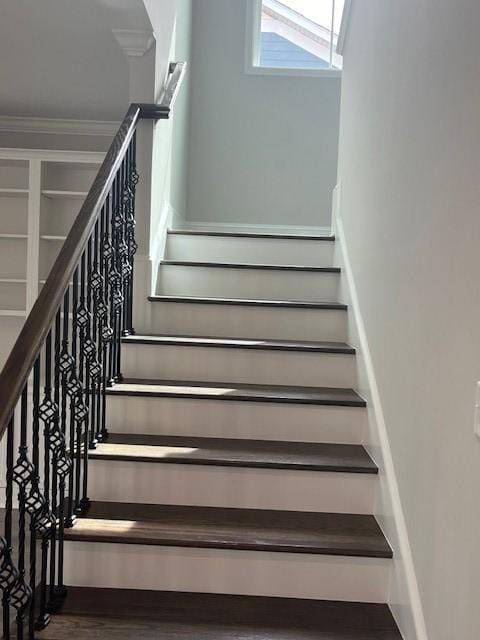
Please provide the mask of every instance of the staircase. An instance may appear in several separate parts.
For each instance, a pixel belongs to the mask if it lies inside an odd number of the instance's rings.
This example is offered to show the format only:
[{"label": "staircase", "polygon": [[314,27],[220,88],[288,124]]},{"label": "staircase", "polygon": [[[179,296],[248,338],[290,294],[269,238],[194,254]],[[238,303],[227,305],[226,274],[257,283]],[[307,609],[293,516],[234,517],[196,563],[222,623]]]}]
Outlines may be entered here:
[{"label": "staircase", "polygon": [[397,640],[401,637],[387,605],[392,551],[373,515],[378,469],[363,446],[367,422],[365,402],[356,392],[355,350],[347,344],[347,308],[338,302],[339,270],[333,266],[334,237],[182,230],[169,232],[166,259],[159,270],[158,291],[148,302],[152,328],[148,335],[131,335],[122,340],[123,381],[108,389],[108,437],[89,453],[89,512],[65,532],[65,583],[71,586],[65,607],[37,637],[47,640],[71,637],[104,639],[327,640]]}]

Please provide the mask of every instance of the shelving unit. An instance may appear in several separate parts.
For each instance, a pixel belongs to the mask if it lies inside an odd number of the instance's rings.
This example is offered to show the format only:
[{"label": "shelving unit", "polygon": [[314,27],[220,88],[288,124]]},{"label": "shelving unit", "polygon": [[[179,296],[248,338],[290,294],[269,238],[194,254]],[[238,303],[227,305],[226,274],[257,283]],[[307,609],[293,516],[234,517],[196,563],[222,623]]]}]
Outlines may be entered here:
[{"label": "shelving unit", "polygon": [[47,276],[78,213],[104,157],[103,152],[76,152],[49,150],[29,150],[0,148],[0,369]]},{"label": "shelving unit", "polygon": [[6,188],[2,187],[0,190],[0,197],[16,198],[20,197],[21,198],[25,197],[26,199],[28,196],[28,189]]},{"label": "shelving unit", "polygon": [[42,195],[48,198],[53,199],[78,199],[83,200],[86,196],[88,192],[80,191],[51,190],[45,189],[47,190],[42,190]]}]

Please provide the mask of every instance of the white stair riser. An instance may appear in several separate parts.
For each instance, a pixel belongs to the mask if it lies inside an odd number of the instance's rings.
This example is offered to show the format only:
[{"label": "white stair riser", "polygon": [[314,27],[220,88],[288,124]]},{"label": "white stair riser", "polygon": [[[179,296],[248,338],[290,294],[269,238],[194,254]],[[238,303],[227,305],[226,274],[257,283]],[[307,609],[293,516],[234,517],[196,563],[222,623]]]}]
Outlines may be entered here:
[{"label": "white stair riser", "polygon": [[179,398],[156,398],[117,396],[107,396],[107,422],[109,430],[115,433],[127,433],[251,439],[308,442],[345,443],[362,443],[366,430],[367,414],[364,408],[309,405],[202,400]]},{"label": "white stair riser", "polygon": [[187,548],[76,542],[66,541],[65,546],[65,583],[70,586],[178,591],[318,599],[364,602],[387,602],[391,560],[386,559],[325,556],[320,555],[228,550],[193,549]]},{"label": "white stair riser", "polygon": [[304,471],[297,470],[242,468],[131,461],[125,460],[97,460],[90,460],[89,475],[89,496],[92,500],[149,504],[176,504],[200,506],[271,509],[301,511],[371,514],[373,510],[374,493],[376,484],[376,475],[365,474]]},{"label": "white stair riser", "polygon": [[221,268],[215,268],[196,266],[162,265],[159,270],[157,289],[158,294],[210,297],[248,298],[253,299],[276,300],[317,301],[334,302],[338,299],[339,274],[334,273],[295,272],[280,270]]},{"label": "white stair riser", "polygon": [[245,383],[336,387],[350,388],[356,385],[356,363],[353,355],[276,351],[230,348],[144,345],[124,344],[122,348],[122,371],[125,377],[150,379],[193,380]]},{"label": "white stair riser", "polygon": [[333,266],[334,242],[327,241],[265,238],[259,238],[192,236],[169,235],[167,243],[167,260],[186,260],[267,264],[303,265],[308,266]]},{"label": "white stair riser", "polygon": [[[347,337],[347,312],[340,310],[323,310],[278,308],[255,306],[156,302],[151,302],[151,326],[147,329],[154,333],[163,333],[181,335],[199,335],[225,337],[255,338],[289,340],[345,341]],[[137,328],[137,333],[144,328]]]}]

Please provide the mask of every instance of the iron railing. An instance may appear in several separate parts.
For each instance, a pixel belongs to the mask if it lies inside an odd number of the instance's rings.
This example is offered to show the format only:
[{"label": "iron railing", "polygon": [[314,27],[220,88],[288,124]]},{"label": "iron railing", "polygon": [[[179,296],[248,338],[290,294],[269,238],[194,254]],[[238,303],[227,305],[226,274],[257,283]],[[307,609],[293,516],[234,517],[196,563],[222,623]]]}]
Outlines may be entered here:
[{"label": "iron railing", "polygon": [[33,640],[36,631],[47,626],[51,614],[59,609],[66,595],[63,574],[65,528],[74,526],[76,518],[87,513],[89,508],[88,487],[89,450],[105,437],[107,432],[106,388],[121,380],[121,337],[133,333],[133,283],[135,252],[135,192],[139,177],[136,166],[136,127],[141,118],[164,119],[169,117],[185,71],[185,63],[172,64],[163,100],[159,105],[131,104],[57,259],[0,375],[0,432],[5,456],[4,533],[0,538],[0,587],[2,591],[3,637]]}]

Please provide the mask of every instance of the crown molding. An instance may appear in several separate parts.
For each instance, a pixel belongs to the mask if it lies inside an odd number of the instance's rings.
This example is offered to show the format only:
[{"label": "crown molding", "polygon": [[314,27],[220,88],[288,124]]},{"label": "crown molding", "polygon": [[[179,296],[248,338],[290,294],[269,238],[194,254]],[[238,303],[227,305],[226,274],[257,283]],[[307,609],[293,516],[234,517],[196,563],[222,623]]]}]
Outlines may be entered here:
[{"label": "crown molding", "polygon": [[100,121],[86,120],[64,119],[23,117],[0,115],[0,131],[5,132],[15,132],[44,134],[81,135],[106,136],[113,137],[119,128],[120,123],[116,121]]},{"label": "crown molding", "polygon": [[128,57],[142,57],[152,46],[155,40],[155,36],[153,31],[147,30],[123,29],[112,29],[113,33],[119,45]]}]

